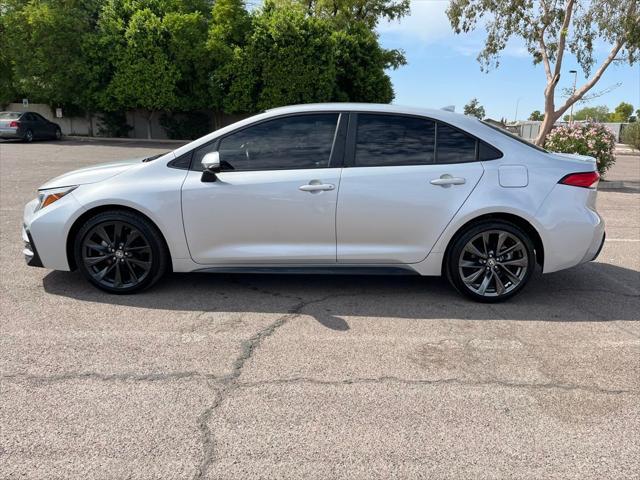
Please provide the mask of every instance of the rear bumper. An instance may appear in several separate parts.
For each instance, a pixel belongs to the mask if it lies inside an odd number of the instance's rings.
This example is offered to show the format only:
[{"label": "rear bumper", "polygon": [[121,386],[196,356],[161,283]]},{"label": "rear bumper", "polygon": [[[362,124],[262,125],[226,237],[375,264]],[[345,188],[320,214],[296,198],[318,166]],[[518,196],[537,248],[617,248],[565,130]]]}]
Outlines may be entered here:
[{"label": "rear bumper", "polygon": [[595,209],[597,191],[591,189],[561,185],[557,185],[544,202],[537,214],[538,219],[543,227],[540,231],[544,247],[545,257],[543,272],[548,273],[572,267],[593,260],[599,253],[603,245],[605,234],[605,226],[604,222]]},{"label": "rear bumper", "polygon": [[598,244],[594,244],[592,245],[597,245],[597,248],[594,253],[591,251],[587,252],[587,255],[585,256],[586,260],[584,261],[594,261],[599,255],[602,250],[603,247],[606,239],[606,232],[602,232],[602,237],[599,243],[599,246]]},{"label": "rear bumper", "polygon": [[0,128],[0,138],[9,139],[18,139],[22,138],[22,136],[20,132],[19,132],[17,128]]}]

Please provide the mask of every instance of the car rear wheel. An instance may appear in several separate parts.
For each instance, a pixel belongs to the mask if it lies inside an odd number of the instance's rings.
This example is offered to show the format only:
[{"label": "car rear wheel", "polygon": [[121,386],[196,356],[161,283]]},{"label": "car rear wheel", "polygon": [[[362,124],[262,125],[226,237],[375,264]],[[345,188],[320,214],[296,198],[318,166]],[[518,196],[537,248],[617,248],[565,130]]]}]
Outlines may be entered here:
[{"label": "car rear wheel", "polygon": [[31,130],[27,130],[24,135],[23,140],[27,142],[32,142],[34,138],[33,131]]},{"label": "car rear wheel", "polygon": [[517,226],[506,221],[488,221],[473,225],[456,238],[449,252],[446,268],[448,279],[458,291],[477,301],[486,302],[498,302],[506,300],[519,292],[529,280],[535,268],[536,261],[533,243],[527,233]]},{"label": "car rear wheel", "polygon": [[86,278],[100,289],[113,293],[133,293],[149,287],[158,281],[166,270],[168,256],[166,246],[157,228],[142,216],[131,212],[119,211],[110,211],[101,213],[90,219],[84,224],[76,235],[74,252],[76,265]]},{"label": "car rear wheel", "polygon": [[55,139],[57,140],[61,140],[62,136],[62,133],[60,128],[56,128],[55,135]]}]

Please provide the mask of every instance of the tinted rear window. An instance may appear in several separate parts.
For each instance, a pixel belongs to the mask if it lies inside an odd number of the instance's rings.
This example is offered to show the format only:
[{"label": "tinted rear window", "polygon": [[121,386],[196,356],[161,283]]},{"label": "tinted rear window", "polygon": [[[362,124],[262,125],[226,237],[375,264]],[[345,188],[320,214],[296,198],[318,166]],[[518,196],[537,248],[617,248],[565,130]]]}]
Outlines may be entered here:
[{"label": "tinted rear window", "polygon": [[373,166],[413,165],[434,164],[435,121],[413,117],[407,117],[391,115],[359,114],[357,132],[355,156],[355,165],[364,167]]},{"label": "tinted rear window", "polygon": [[470,162],[476,160],[476,139],[448,125],[442,123],[438,123],[437,136],[437,163],[445,164]]}]

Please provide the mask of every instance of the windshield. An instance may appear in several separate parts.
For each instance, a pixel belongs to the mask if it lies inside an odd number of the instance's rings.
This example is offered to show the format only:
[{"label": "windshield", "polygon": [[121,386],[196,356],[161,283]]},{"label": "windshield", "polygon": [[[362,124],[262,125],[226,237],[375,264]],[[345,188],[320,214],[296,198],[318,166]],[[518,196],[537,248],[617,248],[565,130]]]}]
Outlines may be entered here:
[{"label": "windshield", "polygon": [[0,112],[0,119],[8,119],[12,120],[17,119],[23,114],[19,112]]},{"label": "windshield", "polygon": [[503,129],[484,121],[485,120],[480,120],[483,124],[505,135],[526,145],[537,150],[545,153],[549,153],[548,151],[541,147],[523,138],[518,136],[507,130]]}]

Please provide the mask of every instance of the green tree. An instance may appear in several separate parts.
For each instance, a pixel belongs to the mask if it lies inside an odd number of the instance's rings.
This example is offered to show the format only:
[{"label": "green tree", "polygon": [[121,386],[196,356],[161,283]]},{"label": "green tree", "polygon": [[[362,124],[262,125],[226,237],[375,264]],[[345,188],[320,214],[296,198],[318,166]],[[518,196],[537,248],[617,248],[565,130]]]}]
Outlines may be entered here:
[{"label": "green tree", "polygon": [[283,8],[289,8],[293,5],[301,5],[307,14],[315,17],[331,19],[340,29],[345,29],[357,23],[364,23],[372,31],[382,19],[391,20],[396,20],[408,14],[410,10],[410,0],[276,0],[277,5]]},{"label": "green tree", "polygon": [[630,104],[625,102],[621,102],[615,109],[613,113],[609,117],[609,122],[619,122],[623,123],[628,122],[633,112],[633,106]]},{"label": "green tree", "polygon": [[332,100],[339,101],[389,103],[394,99],[394,93],[390,77],[386,74],[385,70],[391,68],[397,68],[405,63],[404,57],[395,51],[386,50],[380,47],[377,35],[362,23],[337,31],[331,35],[334,43],[336,72],[335,87]]},{"label": "green tree", "polygon": [[244,48],[234,50],[234,57],[228,71],[227,81],[230,87],[224,101],[225,112],[253,112],[283,105],[327,101],[331,99],[334,90],[336,70],[331,28],[326,21],[306,15],[301,8],[282,9],[268,2],[253,20],[253,30]]},{"label": "green tree", "polygon": [[183,110],[203,108],[208,104],[208,57],[205,47],[207,32],[206,16],[208,11],[207,2],[196,0],[108,0],[101,13],[99,23],[99,43],[102,50],[108,52],[106,61],[111,67],[110,80],[100,100],[104,109],[111,110],[141,109],[147,112],[147,137],[152,138],[151,124],[153,117],[157,112],[167,110]]},{"label": "green tree", "polygon": [[534,110],[530,115],[528,119],[532,121],[541,121],[543,120],[544,116],[539,110]]},{"label": "green tree", "polygon": [[252,28],[251,19],[242,0],[218,0],[213,4],[206,46],[211,62],[210,81],[209,85],[211,102],[210,106],[214,109],[215,128],[219,128],[221,124],[221,115],[224,105],[225,96],[230,89],[234,76],[234,59],[241,56],[241,50],[246,44]]},{"label": "green tree", "polygon": [[[590,120],[588,121],[604,122],[608,121],[610,116],[609,109],[605,104],[600,106],[590,107],[585,107],[581,109],[576,111],[573,116],[573,120],[579,121]],[[564,115],[564,121],[570,121],[570,115]]]},{"label": "green tree", "polygon": [[473,116],[479,119],[483,119],[485,116],[485,110],[483,106],[479,104],[478,98],[474,98],[465,105],[463,110],[464,114],[469,116]]},{"label": "green tree", "polygon": [[[557,119],[586,94],[600,79],[607,68],[615,60],[624,59],[630,64],[635,63],[640,49],[640,8],[638,0],[547,0],[536,2],[515,1],[509,2],[482,0],[452,0],[446,12],[456,33],[473,31],[482,21],[482,28],[487,32],[484,47],[477,57],[484,70],[499,64],[499,56],[512,38],[523,39],[534,63],[542,63],[546,74],[546,86],[544,90],[545,106],[545,115],[536,143],[542,145],[546,136]],[[555,103],[555,91],[563,71],[563,59],[567,50],[574,55],[588,80],[578,88],[558,107]],[[595,69],[594,46],[602,40],[611,46],[608,55]]]},{"label": "green tree", "polygon": [[2,15],[4,27],[10,34],[10,40],[3,41],[0,56],[0,62],[10,67],[7,76],[3,75],[3,79],[12,79],[12,91],[17,91],[34,101],[46,103],[53,106],[91,107],[94,99],[92,85],[89,81],[90,68],[87,64],[85,51],[88,37],[94,30],[99,4],[98,0],[8,0],[5,5],[6,13]]}]

